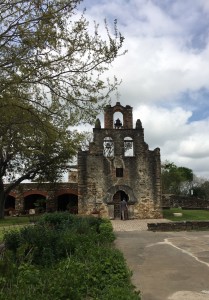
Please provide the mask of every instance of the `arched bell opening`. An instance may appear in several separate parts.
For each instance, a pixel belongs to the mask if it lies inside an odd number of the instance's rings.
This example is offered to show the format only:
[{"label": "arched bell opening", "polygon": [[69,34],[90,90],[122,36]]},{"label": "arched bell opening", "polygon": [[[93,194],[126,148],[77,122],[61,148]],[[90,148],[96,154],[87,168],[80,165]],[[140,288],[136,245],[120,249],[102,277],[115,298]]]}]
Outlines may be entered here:
[{"label": "arched bell opening", "polygon": [[113,116],[113,123],[114,121],[113,126],[113,128],[118,129],[122,129],[123,127],[123,113],[116,111]]},{"label": "arched bell opening", "polygon": [[133,157],[134,155],[133,139],[130,137],[125,137],[124,140],[124,156],[129,157]]},{"label": "arched bell opening", "polygon": [[114,155],[114,142],[112,138],[110,137],[105,137],[103,143],[103,155],[106,157],[113,157]]}]

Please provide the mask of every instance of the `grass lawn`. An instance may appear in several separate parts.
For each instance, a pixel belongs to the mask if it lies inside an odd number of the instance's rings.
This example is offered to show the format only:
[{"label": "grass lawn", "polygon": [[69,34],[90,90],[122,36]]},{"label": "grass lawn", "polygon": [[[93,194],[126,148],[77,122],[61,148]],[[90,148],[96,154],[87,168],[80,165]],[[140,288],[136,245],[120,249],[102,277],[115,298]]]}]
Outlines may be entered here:
[{"label": "grass lawn", "polygon": [[[173,208],[171,209],[163,209],[163,217],[172,221],[177,221],[202,220],[209,220],[209,211],[205,210],[184,210],[180,208]],[[176,212],[178,213],[182,213],[182,217],[176,217],[172,214]]]},{"label": "grass lawn", "polygon": [[15,217],[9,216],[11,217],[5,217],[4,219],[0,219],[0,227],[10,226],[13,225],[28,224],[29,222],[29,217],[27,216],[23,216]]}]

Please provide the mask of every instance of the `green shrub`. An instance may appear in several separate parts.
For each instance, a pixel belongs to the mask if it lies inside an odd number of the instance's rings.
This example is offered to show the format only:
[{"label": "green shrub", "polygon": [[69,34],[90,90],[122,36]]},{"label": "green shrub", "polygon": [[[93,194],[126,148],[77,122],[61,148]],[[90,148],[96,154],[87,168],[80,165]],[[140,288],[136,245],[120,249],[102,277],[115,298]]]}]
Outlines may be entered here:
[{"label": "green shrub", "polygon": [[5,247],[10,250],[14,252],[16,252],[18,247],[19,247],[21,243],[20,234],[18,230],[13,230],[9,231],[6,231],[4,234],[3,240],[5,244]]},{"label": "green shrub", "polygon": [[54,214],[47,214],[34,226],[30,226],[23,228],[18,232],[8,233],[5,237],[6,250],[4,259],[0,263],[0,295],[0,299],[8,300],[12,299],[21,300],[31,300],[35,298],[41,300],[64,300],[68,299],[77,300],[85,299],[106,300],[114,299],[127,300],[136,300],[140,298],[134,290],[130,280],[131,274],[127,267],[122,254],[112,246],[112,242],[115,238],[113,233],[112,226],[110,221],[92,217],[82,217],[71,215],[68,213],[56,213]]},{"label": "green shrub", "polygon": [[[15,233],[5,235],[5,245],[7,249],[13,252],[16,262],[28,261],[28,256],[30,253],[30,259],[33,264],[42,265],[49,265],[60,259],[72,254],[75,250],[77,242],[77,236],[75,232],[70,229],[59,230],[45,226],[41,226],[30,226],[23,228],[18,232],[13,232]],[[18,251],[22,248],[25,252]],[[19,252],[21,252],[21,256],[20,258]],[[13,237],[14,239],[15,242],[13,242]]]},{"label": "green shrub", "polygon": [[8,300],[12,299],[21,300],[31,300],[35,298],[41,300],[54,299],[52,300],[70,299],[74,300],[89,299],[107,300],[118,299],[135,300],[140,299],[136,292],[134,292],[133,287],[130,282],[131,273],[128,271],[125,263],[123,257],[120,252],[114,249],[108,250],[108,248],[101,247],[97,247],[90,250],[86,258],[82,257],[81,259],[76,256],[72,256],[61,261],[50,267],[44,268],[38,267],[28,264],[22,264],[18,269],[18,273],[15,284],[14,282],[11,289],[9,285],[8,285],[1,289],[2,295],[1,299]]},{"label": "green shrub", "polygon": [[42,225],[42,226],[47,224],[50,226],[52,226],[58,229],[67,226],[69,226],[74,223],[77,216],[69,213],[70,212],[55,212],[53,213],[47,213],[40,217],[38,221],[38,225]]},{"label": "green shrub", "polygon": [[115,234],[114,236],[112,225],[110,221],[109,220],[105,220],[107,221],[103,221],[100,225],[99,228],[100,236],[100,240],[104,242],[111,243],[115,240]]},{"label": "green shrub", "polygon": [[119,287],[115,286],[111,285],[113,286],[109,286],[103,290],[101,295],[99,299],[100,300],[138,300],[140,299],[139,292],[134,291],[132,287],[128,286],[129,287]]},{"label": "green shrub", "polygon": [[53,227],[57,229],[63,229],[67,227],[74,228],[77,232],[82,234],[82,233],[86,234],[89,229],[92,228],[96,231],[98,232],[99,231],[99,227],[103,220],[99,218],[96,218],[92,216],[79,216],[71,214],[68,212],[56,212],[54,213],[49,213],[45,214],[41,217],[39,219],[37,224],[42,226],[46,226],[47,225]]}]

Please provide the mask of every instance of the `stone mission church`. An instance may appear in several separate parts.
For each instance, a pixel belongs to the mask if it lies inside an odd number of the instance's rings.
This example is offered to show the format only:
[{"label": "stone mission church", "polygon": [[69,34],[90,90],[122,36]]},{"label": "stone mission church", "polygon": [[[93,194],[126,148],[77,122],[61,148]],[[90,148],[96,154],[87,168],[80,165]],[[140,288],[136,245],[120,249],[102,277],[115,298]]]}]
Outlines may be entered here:
[{"label": "stone mission church", "polygon": [[[120,201],[123,199],[127,200],[129,219],[136,218],[140,219],[149,218],[161,218],[161,172],[160,149],[150,150],[144,140],[144,130],[139,119],[136,122],[135,128],[133,128],[133,121],[132,108],[128,105],[122,106],[118,101],[115,106],[107,105],[104,112],[104,128],[101,128],[101,124],[99,119],[97,119],[93,131],[93,142],[90,143],[88,151],[79,151],[78,156],[78,212],[84,214],[89,214],[95,210],[99,210],[101,216],[113,219],[120,219]],[[122,120],[118,119],[114,121],[114,114],[119,111],[123,116]]]},{"label": "stone mission church", "polygon": [[[69,177],[69,181],[64,183],[59,183],[54,186],[48,183],[44,183],[40,185],[36,183],[22,183],[8,196],[5,206],[5,213],[9,214],[13,211],[18,214],[26,214],[36,207],[37,200],[41,198],[44,202],[43,211],[62,211],[67,210],[73,213],[86,214],[99,213],[101,217],[106,217],[112,219],[121,219],[120,204],[121,200],[126,199],[128,206],[128,219],[160,218],[162,216],[161,211],[161,174],[160,149],[150,150],[144,140],[144,132],[140,119],[136,121],[135,128],[133,124],[132,108],[128,104],[124,107],[118,101],[115,106],[108,105],[105,109],[104,114],[104,128],[101,128],[101,124],[99,119],[97,119],[93,131],[93,142],[90,143],[88,151],[78,150],[78,156],[77,171],[70,172]],[[116,119],[119,112],[122,119]]]}]

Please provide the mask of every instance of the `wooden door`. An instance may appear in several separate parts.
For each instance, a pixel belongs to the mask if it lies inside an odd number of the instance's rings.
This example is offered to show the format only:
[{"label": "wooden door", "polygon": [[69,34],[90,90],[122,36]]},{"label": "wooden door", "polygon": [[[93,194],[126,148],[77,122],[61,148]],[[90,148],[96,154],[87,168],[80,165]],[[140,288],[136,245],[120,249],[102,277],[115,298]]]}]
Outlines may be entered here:
[{"label": "wooden door", "polygon": [[119,191],[113,196],[114,208],[114,219],[121,219],[120,203],[121,201],[121,192]]}]

